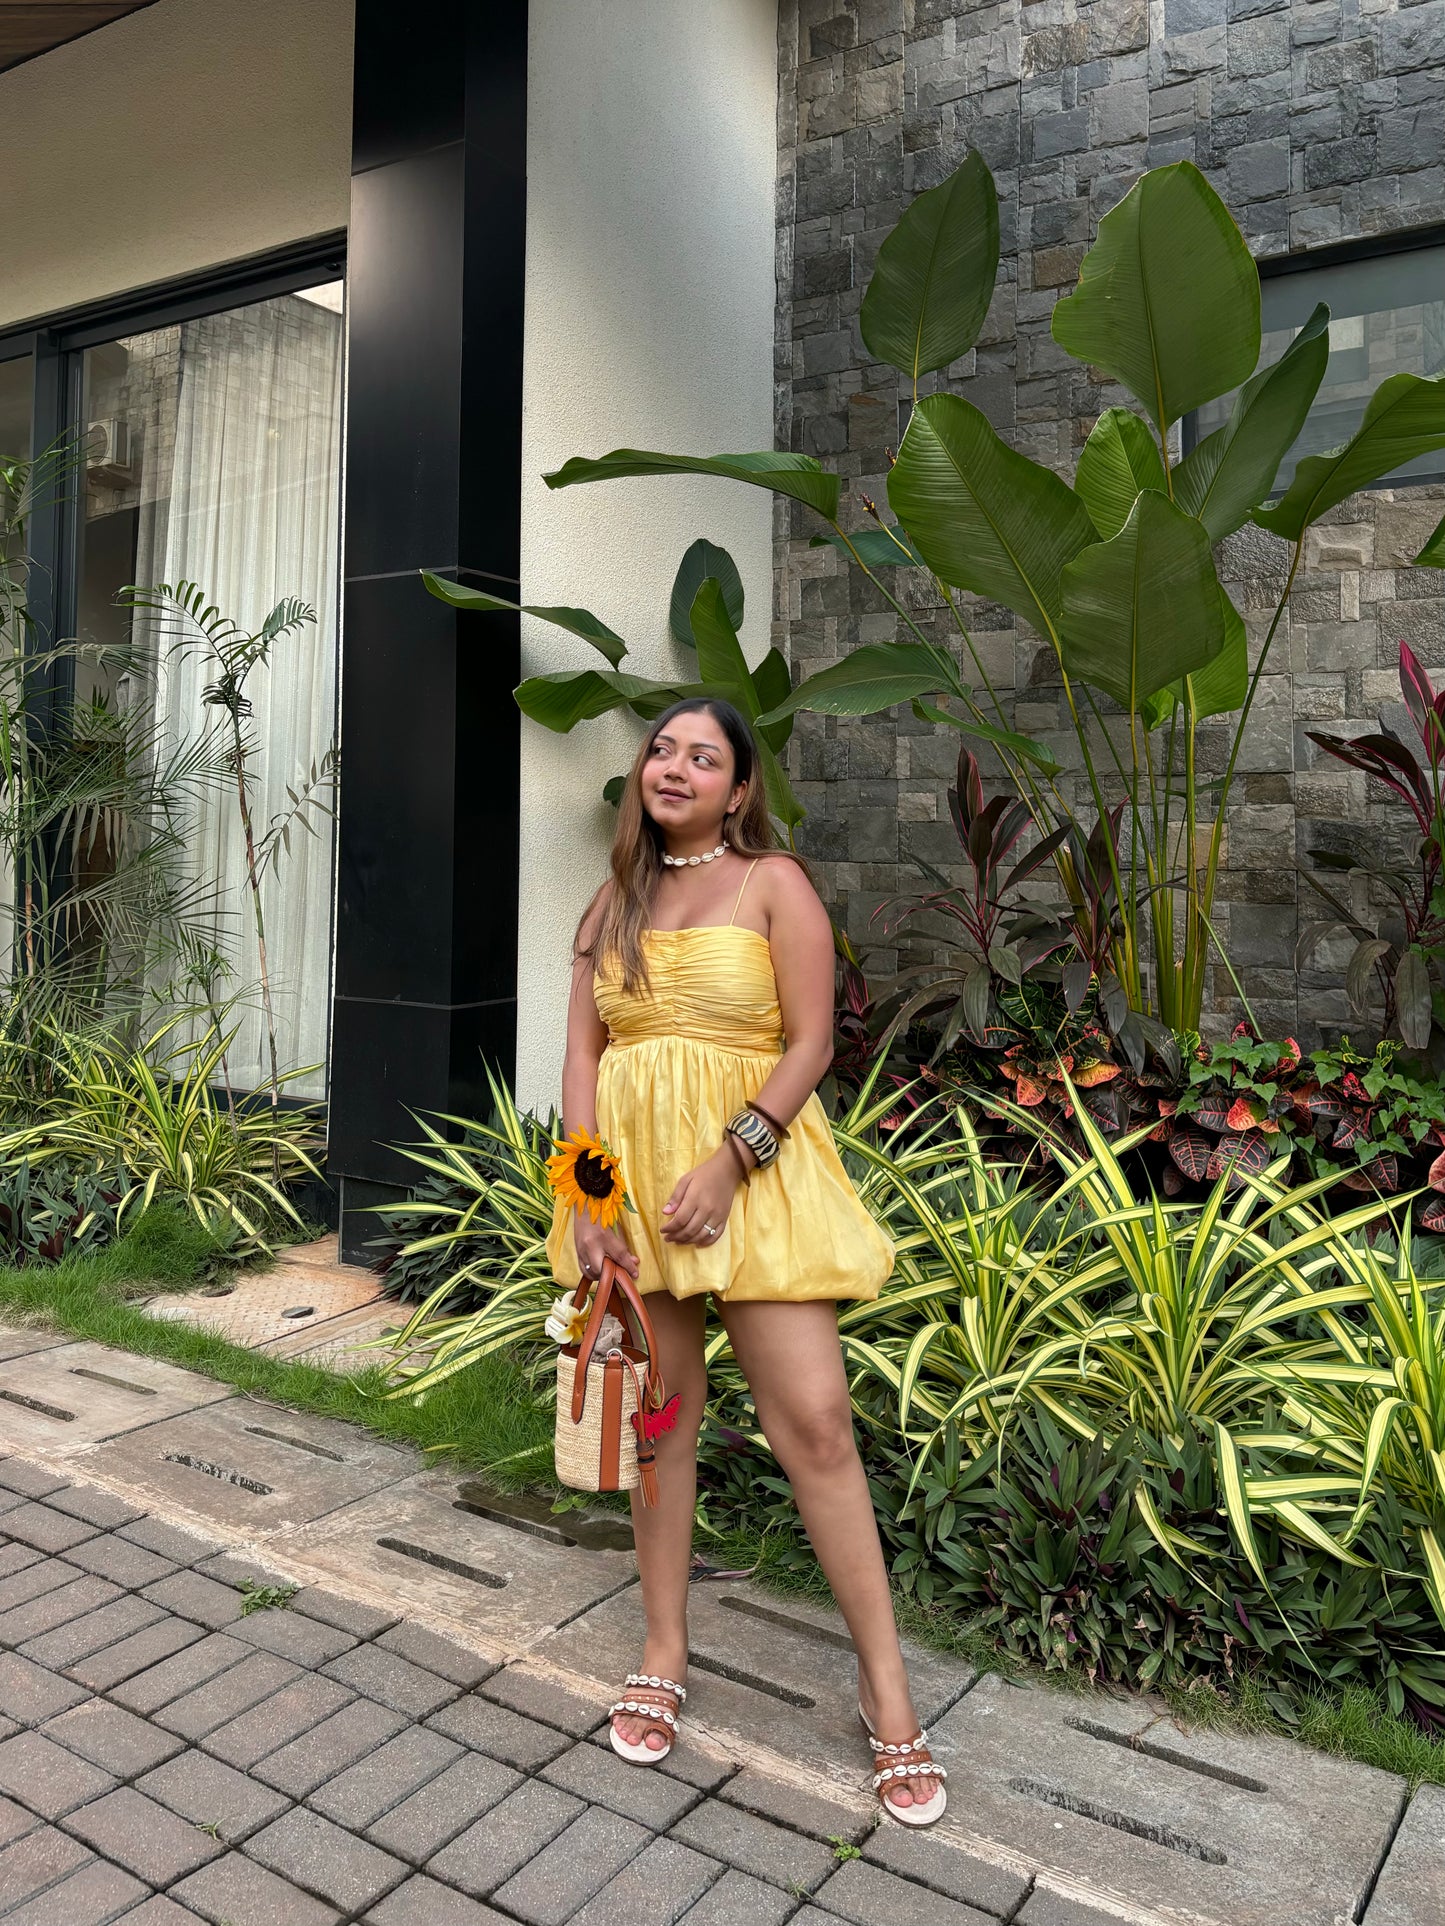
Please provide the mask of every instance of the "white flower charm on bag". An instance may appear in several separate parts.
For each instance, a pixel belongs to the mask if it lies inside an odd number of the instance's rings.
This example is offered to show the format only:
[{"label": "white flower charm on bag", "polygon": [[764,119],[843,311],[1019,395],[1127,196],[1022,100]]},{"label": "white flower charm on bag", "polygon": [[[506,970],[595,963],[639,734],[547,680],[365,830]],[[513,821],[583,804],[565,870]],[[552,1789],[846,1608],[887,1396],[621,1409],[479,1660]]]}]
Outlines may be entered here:
[{"label": "white flower charm on bag", "polygon": [[[556,1299],[544,1325],[545,1334],[560,1346],[578,1345],[583,1338],[592,1303],[578,1309],[569,1294]],[[610,1313],[603,1318],[598,1335],[596,1354],[601,1356],[625,1343],[625,1331],[620,1321]]]}]

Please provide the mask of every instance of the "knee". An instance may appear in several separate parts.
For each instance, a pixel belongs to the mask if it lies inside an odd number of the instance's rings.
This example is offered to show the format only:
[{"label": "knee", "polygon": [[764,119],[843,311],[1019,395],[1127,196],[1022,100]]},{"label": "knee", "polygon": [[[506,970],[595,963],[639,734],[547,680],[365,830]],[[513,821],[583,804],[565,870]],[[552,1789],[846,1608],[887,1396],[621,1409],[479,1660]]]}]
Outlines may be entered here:
[{"label": "knee", "polygon": [[800,1473],[821,1476],[837,1473],[851,1466],[856,1460],[856,1448],[850,1407],[830,1404],[800,1413],[792,1413],[764,1428],[770,1446],[790,1477]]}]

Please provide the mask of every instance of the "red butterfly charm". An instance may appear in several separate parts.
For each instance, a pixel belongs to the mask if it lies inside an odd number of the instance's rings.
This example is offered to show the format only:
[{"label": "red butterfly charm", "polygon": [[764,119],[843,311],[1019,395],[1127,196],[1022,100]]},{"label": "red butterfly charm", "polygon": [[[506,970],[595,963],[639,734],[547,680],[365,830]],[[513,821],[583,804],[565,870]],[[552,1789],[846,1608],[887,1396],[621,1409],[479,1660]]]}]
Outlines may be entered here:
[{"label": "red butterfly charm", "polygon": [[675,1427],[680,1409],[680,1393],[670,1398],[659,1411],[632,1412],[631,1421],[641,1440],[648,1443]]}]

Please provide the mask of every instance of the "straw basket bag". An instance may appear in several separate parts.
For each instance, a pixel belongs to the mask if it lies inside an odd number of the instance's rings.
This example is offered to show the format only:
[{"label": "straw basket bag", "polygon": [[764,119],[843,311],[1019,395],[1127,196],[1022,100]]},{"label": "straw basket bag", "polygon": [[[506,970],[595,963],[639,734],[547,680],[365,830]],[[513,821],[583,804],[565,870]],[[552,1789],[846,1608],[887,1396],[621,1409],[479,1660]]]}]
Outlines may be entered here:
[{"label": "straw basket bag", "polygon": [[[655,1366],[656,1343],[644,1301],[627,1275],[605,1257],[582,1341],[559,1349],[554,1453],[557,1475],[567,1487],[585,1491],[624,1491],[640,1487],[645,1505],[656,1503],[655,1445],[646,1419],[663,1407],[663,1384]],[[627,1340],[598,1357],[595,1353],[602,1320],[610,1309],[621,1320]],[[573,1299],[578,1311],[586,1305],[589,1283],[584,1279]]]}]

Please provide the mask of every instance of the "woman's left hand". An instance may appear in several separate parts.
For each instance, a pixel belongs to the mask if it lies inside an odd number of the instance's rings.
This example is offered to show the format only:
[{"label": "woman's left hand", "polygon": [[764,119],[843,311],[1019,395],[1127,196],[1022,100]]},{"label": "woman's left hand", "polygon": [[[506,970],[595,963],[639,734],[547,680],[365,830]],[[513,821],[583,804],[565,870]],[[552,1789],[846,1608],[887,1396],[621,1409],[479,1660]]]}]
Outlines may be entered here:
[{"label": "woman's left hand", "polygon": [[741,1180],[737,1162],[725,1144],[702,1164],[686,1174],[678,1183],[663,1209],[664,1223],[660,1236],[669,1243],[711,1245],[725,1224]]}]

